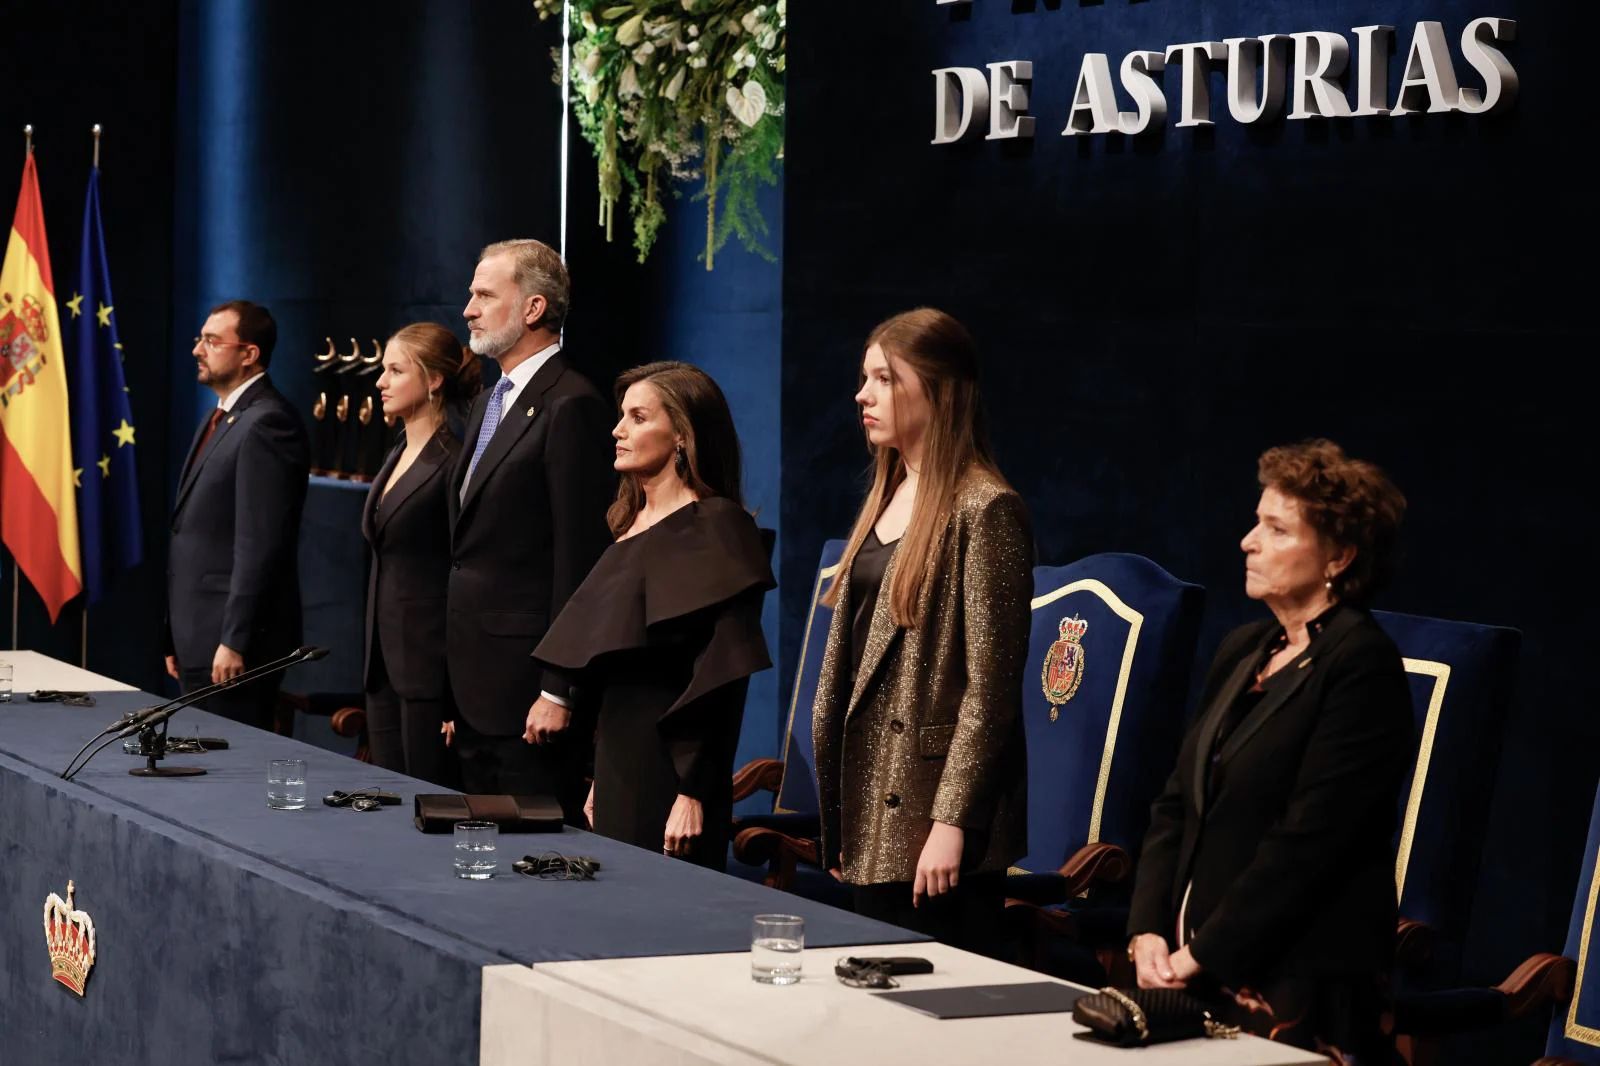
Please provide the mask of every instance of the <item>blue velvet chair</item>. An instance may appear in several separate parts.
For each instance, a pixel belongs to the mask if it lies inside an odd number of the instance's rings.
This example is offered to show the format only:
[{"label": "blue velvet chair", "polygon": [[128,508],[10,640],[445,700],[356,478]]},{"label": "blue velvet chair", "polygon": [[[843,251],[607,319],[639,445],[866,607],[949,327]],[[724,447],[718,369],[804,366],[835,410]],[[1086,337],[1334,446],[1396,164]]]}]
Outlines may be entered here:
[{"label": "blue velvet chair", "polygon": [[1028,853],[1014,872],[1060,874],[1091,852],[1102,856],[1094,864],[1104,865],[1114,849],[1120,866],[1130,866],[1148,823],[1149,805],[1170,772],[1181,737],[1204,593],[1199,586],[1182,582],[1145,557],[1106,552],[1064,566],[1035,568],[1032,630],[1023,704],[1029,770]]},{"label": "blue velvet chair", "polygon": [[1495,781],[1504,726],[1513,697],[1521,636],[1518,630],[1379,611],[1374,616],[1400,649],[1411,685],[1418,747],[1411,784],[1402,800],[1397,840],[1396,883],[1401,918],[1396,957],[1400,987],[1418,990],[1458,984],[1461,946],[1465,939],[1487,827],[1492,790],[1484,785]]},{"label": "blue velvet chair", "polygon": [[735,817],[730,870],[744,876],[757,876],[769,885],[832,901],[842,893],[829,876],[815,869],[818,829],[818,805],[811,723],[812,712],[832,610],[821,602],[822,595],[837,572],[846,544],[842,539],[825,542],[811,592],[810,603],[785,730],[783,759],[757,759],[738,770],[733,781],[735,802],[765,790],[775,795],[771,813]]},{"label": "blue velvet chair", "polygon": [[1180,581],[1149,560],[1129,553],[1096,554],[1065,566],[1035,568],[1032,628],[1023,709],[1028,751],[1029,798],[1028,825],[1029,852],[1007,877],[1008,917],[1019,960],[1053,972],[1062,968],[1051,959],[1062,939],[1096,945],[1107,938],[1120,941],[1126,906],[1083,906],[1078,896],[1127,881],[1148,823],[1150,804],[1171,770],[1181,738],[1204,596],[1202,587]]},{"label": "blue velvet chair", "polygon": [[1598,931],[1594,919],[1600,904],[1600,797],[1598,792],[1592,807],[1582,866],[1569,924],[1564,955],[1538,953],[1525,960],[1505,980],[1491,988],[1454,988],[1397,994],[1393,1022],[1401,1049],[1412,1066],[1432,1066],[1441,1061],[1439,1047],[1441,1039],[1491,1028],[1553,1008],[1545,1055],[1534,1066],[1600,1066],[1600,953],[1591,953]]},{"label": "blue velvet chair", "polygon": [[[1590,947],[1599,947],[1600,929],[1594,921],[1600,906],[1600,822],[1600,792],[1597,792],[1589,826],[1583,862],[1571,914],[1562,962],[1569,968],[1564,985],[1559,978],[1549,981],[1556,1004],[1550,1027],[1546,1049],[1549,1062],[1571,1062],[1600,1066],[1600,950],[1591,952]],[[1549,956],[1535,956],[1518,969],[1520,973],[1527,971]]]}]

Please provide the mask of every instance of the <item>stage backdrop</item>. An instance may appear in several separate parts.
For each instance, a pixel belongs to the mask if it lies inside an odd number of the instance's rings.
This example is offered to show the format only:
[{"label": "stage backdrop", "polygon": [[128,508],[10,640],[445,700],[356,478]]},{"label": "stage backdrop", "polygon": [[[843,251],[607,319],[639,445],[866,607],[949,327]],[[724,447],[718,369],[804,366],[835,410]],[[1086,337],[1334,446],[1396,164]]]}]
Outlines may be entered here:
[{"label": "stage backdrop", "polygon": [[[1590,100],[1574,4],[1469,0],[1325,0],[1315,3],[978,0],[948,5],[917,3],[790,6],[783,401],[784,656],[794,662],[810,569],[825,538],[843,535],[859,501],[866,459],[852,404],[863,338],[880,318],[925,303],[948,309],[973,328],[985,356],[984,384],[1002,466],[1032,507],[1040,561],[1060,564],[1096,551],[1136,551],[1209,590],[1202,654],[1207,661],[1225,630],[1262,612],[1243,597],[1239,539],[1253,523],[1255,456],[1271,444],[1324,434],[1385,466],[1411,499],[1402,572],[1382,607],[1524,629],[1520,697],[1504,743],[1493,821],[1467,962],[1475,979],[1494,982],[1533,949],[1560,950],[1600,759],[1587,675],[1586,607],[1594,509],[1585,486],[1595,449],[1564,357],[1595,345],[1588,281],[1562,263],[1595,232],[1589,184],[1562,165],[1588,138],[1578,130]],[[1356,45],[1355,26],[1394,24],[1397,53],[1386,57],[1391,108],[1416,23],[1437,19],[1462,85],[1482,86],[1460,50],[1461,29],[1480,15],[1517,19],[1516,40],[1500,45],[1522,79],[1510,112],[1240,123],[1230,116],[1221,68],[1207,76],[1214,126],[1179,128],[1183,66],[1158,74],[1171,110],[1148,134],[1064,136],[1084,53],[1106,52],[1113,84],[1126,53],[1223,38],[1327,30]],[[983,140],[988,112],[974,114],[978,139],[936,146],[935,69],[1030,60],[1032,139]],[[1498,1061],[1527,1061],[1543,1036],[1528,1030]],[[1135,110],[1119,83],[1114,109]]]}]

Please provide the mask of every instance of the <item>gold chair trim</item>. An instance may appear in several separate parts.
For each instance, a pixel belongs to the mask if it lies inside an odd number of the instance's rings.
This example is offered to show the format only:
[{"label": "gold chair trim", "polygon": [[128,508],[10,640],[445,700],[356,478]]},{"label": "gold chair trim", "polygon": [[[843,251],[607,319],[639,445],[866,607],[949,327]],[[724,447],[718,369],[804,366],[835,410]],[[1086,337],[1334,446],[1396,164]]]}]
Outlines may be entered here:
[{"label": "gold chair trim", "polygon": [[1088,578],[1075,581],[1031,599],[1031,608],[1036,611],[1074,592],[1087,591],[1101,599],[1112,612],[1129,624],[1130,628],[1123,654],[1103,747],[1087,839],[1090,844],[1099,843],[1103,809],[1108,787],[1121,717],[1144,615],[1126,604],[1104,583],[1096,579]]},{"label": "gold chair trim", "polygon": [[1597,901],[1600,897],[1600,857],[1597,858],[1589,889],[1579,941],[1576,970],[1572,996],[1564,1027],[1564,1037],[1591,1046],[1600,1047],[1600,1029],[1582,1025],[1577,1020],[1581,999],[1585,970]]},{"label": "gold chair trim", "polygon": [[1451,675],[1451,667],[1447,664],[1429,660],[1403,658],[1405,672],[1431,677],[1434,681],[1414,769],[1412,784],[1403,820],[1400,840],[1398,845],[1395,871],[1397,902],[1402,900],[1415,833],[1429,770],[1439,717]]}]

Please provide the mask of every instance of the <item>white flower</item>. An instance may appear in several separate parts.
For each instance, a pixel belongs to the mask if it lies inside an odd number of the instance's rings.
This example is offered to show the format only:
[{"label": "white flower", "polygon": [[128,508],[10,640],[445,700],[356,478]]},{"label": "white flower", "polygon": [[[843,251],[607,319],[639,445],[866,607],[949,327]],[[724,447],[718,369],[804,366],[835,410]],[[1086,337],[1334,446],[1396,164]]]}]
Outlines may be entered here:
[{"label": "white flower", "polygon": [[698,53],[700,46],[700,41],[692,41],[687,45],[687,49],[690,54]]},{"label": "white flower", "polygon": [[641,95],[642,90],[638,79],[636,67],[630,63],[624,70],[619,81],[618,92],[619,96]]},{"label": "white flower", "polygon": [[680,92],[686,77],[687,68],[680,67],[662,91],[664,97],[669,100],[675,100]]},{"label": "white flower", "polygon": [[592,15],[589,11],[583,11],[580,16],[580,23],[587,34],[593,34],[597,32],[597,26]]},{"label": "white flower", "polygon": [[755,34],[760,22],[760,17],[757,10],[753,10],[746,13],[741,20],[741,25],[745,32],[751,34]]},{"label": "white flower", "polygon": [[583,86],[583,97],[590,106],[596,105],[600,91],[600,83],[597,81],[592,81]]},{"label": "white flower", "polygon": [[639,43],[643,37],[643,27],[644,17],[641,13],[633,16],[623,23],[616,31],[616,39],[619,44],[625,47],[631,47]]},{"label": "white flower", "polygon": [[748,68],[753,68],[757,63],[757,56],[753,53],[748,53],[744,56],[743,65]]},{"label": "white flower", "polygon": [[692,11],[695,5],[695,0],[681,0],[681,6],[685,12]]},{"label": "white flower", "polygon": [[601,61],[601,52],[595,48],[580,60],[580,67],[587,76],[594,77],[598,71]]},{"label": "white flower", "polygon": [[768,29],[759,40],[758,45],[762,50],[769,51],[773,49],[776,43],[777,38],[777,34],[776,30]]},{"label": "white flower", "polygon": [[708,65],[708,61],[707,57],[697,55],[689,60],[689,66],[695,69],[702,69]]},{"label": "white flower", "polygon": [[692,23],[687,26],[687,33],[690,38],[699,37],[699,27]]}]

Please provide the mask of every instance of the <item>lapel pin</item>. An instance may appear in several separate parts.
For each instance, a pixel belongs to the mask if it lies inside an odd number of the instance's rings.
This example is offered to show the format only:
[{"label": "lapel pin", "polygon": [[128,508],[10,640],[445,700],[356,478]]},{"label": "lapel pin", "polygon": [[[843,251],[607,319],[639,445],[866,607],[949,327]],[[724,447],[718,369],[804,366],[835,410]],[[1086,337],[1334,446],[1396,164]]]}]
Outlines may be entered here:
[{"label": "lapel pin", "polygon": [[235,421],[237,416],[230,414],[226,420],[227,424],[232,425]]},{"label": "lapel pin", "polygon": [[1313,659],[1309,658],[1304,659],[1298,664],[1297,669],[1303,669],[1311,665]]},{"label": "lapel pin", "polygon": [[530,406],[526,411],[526,416],[531,418],[535,415],[537,410],[536,406]]}]

